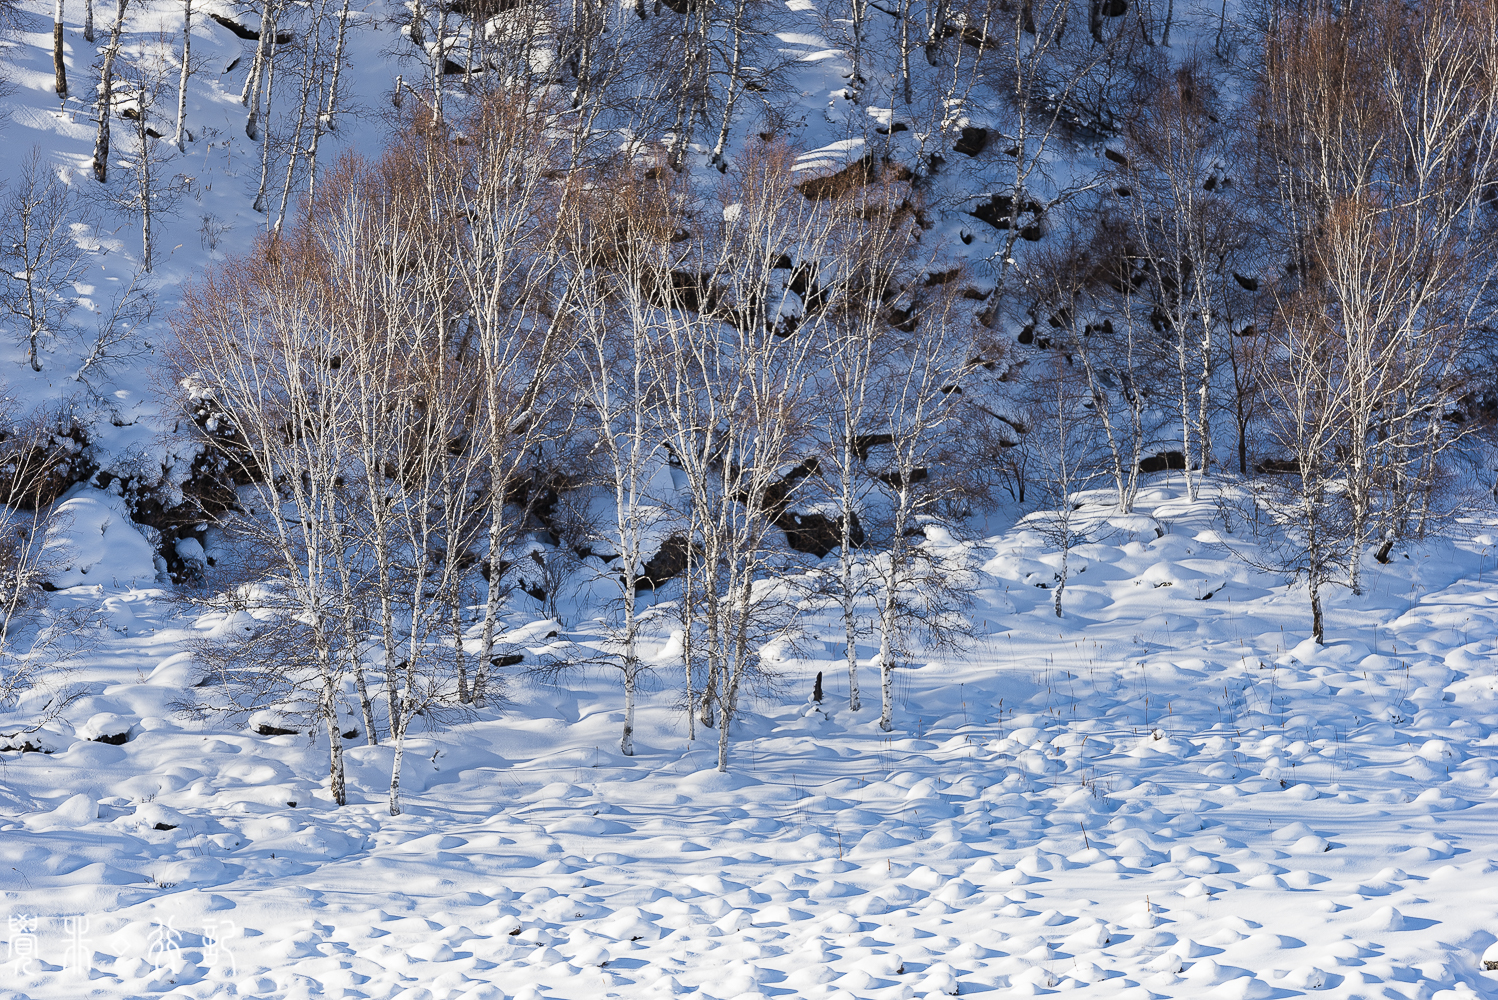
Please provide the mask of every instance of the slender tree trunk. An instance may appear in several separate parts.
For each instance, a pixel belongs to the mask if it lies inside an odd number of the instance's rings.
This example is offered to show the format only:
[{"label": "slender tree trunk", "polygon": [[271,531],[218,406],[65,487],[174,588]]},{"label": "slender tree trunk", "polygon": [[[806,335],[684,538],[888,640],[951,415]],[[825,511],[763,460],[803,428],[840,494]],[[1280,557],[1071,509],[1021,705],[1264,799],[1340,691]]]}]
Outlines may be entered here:
[{"label": "slender tree trunk", "polygon": [[863,43],[867,12],[868,0],[851,0],[851,12],[852,16],[851,33],[852,88],[855,93],[855,102],[861,95],[864,83],[863,70],[864,66]]},{"label": "slender tree trunk", "polygon": [[696,705],[694,687],[694,670],[693,571],[692,558],[694,550],[695,531],[690,525],[687,532],[685,563],[683,574],[682,624],[683,628],[683,657],[686,692],[686,711],[689,727],[689,741],[696,741]]},{"label": "slender tree trunk", "polygon": [[1320,586],[1319,571],[1313,567],[1309,573],[1309,589],[1312,614],[1312,637],[1318,645],[1324,645],[1324,629],[1323,614],[1320,593]]},{"label": "slender tree trunk", "polygon": [[733,46],[728,68],[727,92],[723,115],[711,158],[711,162],[721,171],[727,170],[726,147],[738,98],[743,91],[743,50],[744,20],[747,15],[747,0],[737,0],[732,23]]},{"label": "slender tree trunk", "polygon": [[912,471],[903,461],[900,468],[901,486],[896,494],[889,568],[884,580],[884,591],[881,596],[880,621],[881,716],[879,724],[882,731],[890,731],[893,727],[893,675],[896,655],[895,632],[900,627],[897,618],[900,592],[904,583],[903,576],[907,558],[905,533],[911,504],[910,491]]},{"label": "slender tree trunk", "polygon": [[[317,160],[320,138],[324,131],[336,131],[334,120],[340,75],[342,67],[350,5],[350,0],[344,0],[339,16],[339,23],[326,102],[316,123],[308,152],[308,195],[310,199],[315,190],[317,170]],[[400,87],[397,82],[397,94]]]},{"label": "slender tree trunk", "polygon": [[178,88],[177,117],[175,133],[173,143],[180,151],[185,152],[185,118],[187,91],[190,72],[191,32],[192,0],[184,0],[184,16],[182,62]]},{"label": "slender tree trunk", "polygon": [[395,740],[389,791],[388,808],[389,814],[393,816],[401,815],[400,784],[405,745],[405,727],[402,726]]},{"label": "slender tree trunk", "polygon": [[[342,806],[346,804],[346,795],[343,745],[337,714],[336,687],[337,673],[333,668],[329,652],[323,640],[323,648],[317,650],[324,678],[323,711],[330,743],[330,791],[336,804]],[[323,628],[320,621],[316,627]]]},{"label": "slender tree trunk", "polygon": [[1212,312],[1210,302],[1200,302],[1199,307],[1203,323],[1202,354],[1198,390],[1198,404],[1197,429],[1200,473],[1203,478],[1209,475],[1212,447],[1209,413],[1210,396],[1213,374],[1213,337],[1209,318]]},{"label": "slender tree trunk", "polygon": [[[270,163],[270,137],[268,128],[258,129],[261,140],[261,166],[259,183],[256,198],[252,206],[252,210],[263,214],[267,213],[266,194]],[[265,99],[265,116],[269,119],[274,93],[274,79],[276,72],[275,54],[277,46],[274,37],[275,28],[273,23],[271,27],[272,40],[269,51],[269,64],[266,74]]]},{"label": "slender tree trunk", "polygon": [[1240,471],[1241,475],[1247,476],[1247,446],[1246,439],[1247,421],[1240,408],[1237,423],[1237,449]]},{"label": "slender tree trunk", "polygon": [[[908,112],[913,108],[912,74],[910,64],[910,53],[912,46],[910,35],[910,16],[911,0],[901,0],[899,21],[900,27],[899,50],[902,93],[903,100]],[[891,120],[891,135],[893,135],[893,120]]]},{"label": "slender tree trunk", "polygon": [[620,745],[621,753],[626,756],[633,756],[635,752],[633,740],[636,704],[636,669],[626,667],[624,674],[625,702],[625,716]]},{"label": "slender tree trunk", "polygon": [[1064,516],[1062,530],[1063,536],[1061,548],[1061,565],[1058,582],[1053,594],[1053,608],[1056,618],[1063,618],[1062,600],[1069,573],[1069,552],[1071,541],[1071,537],[1069,521],[1070,515],[1068,510]]},{"label": "slender tree trunk", "polygon": [[94,11],[94,0],[85,0],[85,15],[83,32],[85,40],[91,44],[95,42]]},{"label": "slender tree trunk", "polygon": [[409,36],[412,43],[419,47],[423,47],[425,38],[424,25],[425,11],[423,5],[423,0],[415,0],[409,30]]},{"label": "slender tree trunk", "polygon": [[854,565],[852,537],[852,463],[855,457],[851,428],[845,427],[843,451],[841,550],[841,582],[843,619],[845,628],[845,651],[849,680],[849,708],[855,712],[861,709],[856,641],[856,597],[854,585]]},{"label": "slender tree trunk", "polygon": [[143,84],[140,101],[139,115],[136,122],[137,135],[140,146],[140,163],[138,168],[139,192],[142,216],[142,231],[143,241],[142,268],[147,274],[153,270],[154,247],[153,240],[153,217],[154,179],[152,169],[154,158],[148,144],[152,141],[147,131],[148,102]]},{"label": "slender tree trunk", "polygon": [[717,755],[717,770],[724,773],[728,772],[729,746],[729,722],[725,714],[718,728]]},{"label": "slender tree trunk", "polygon": [[[487,558],[488,574],[484,617],[481,626],[478,661],[475,667],[474,701],[481,706],[488,672],[492,667],[500,601],[502,565],[501,552],[504,533],[503,484],[496,482],[490,486],[495,495],[491,501],[490,522],[488,533],[489,552]],[[491,452],[491,469],[501,469],[502,455]]]},{"label": "slender tree trunk", "polygon": [[93,174],[100,183],[107,182],[110,147],[110,122],[112,115],[112,82],[114,61],[119,47],[127,0],[118,0],[115,20],[111,28],[111,34],[104,58],[98,107],[98,128],[93,159]]},{"label": "slender tree trunk", "polygon": [[[625,695],[625,716],[620,744],[621,753],[626,756],[634,756],[633,738],[635,723],[637,676],[640,668],[637,652],[637,636],[638,628],[634,574],[632,568],[626,575],[624,599],[625,608],[623,668]],[[626,547],[625,558],[630,559],[632,564],[638,554],[639,546],[638,542]],[[631,475],[635,472],[632,466]]]},{"label": "slender tree trunk", "polygon": [[266,75],[268,62],[273,63],[277,15],[276,0],[263,0],[260,29],[255,55],[241,100],[249,109],[246,124],[246,136],[253,141],[259,141],[261,137],[260,121],[262,85]]},{"label": "slender tree trunk", "polygon": [[441,128],[444,121],[444,108],[446,48],[446,33],[448,14],[447,2],[441,2],[432,60],[433,74],[433,107],[436,127]]},{"label": "slender tree trunk", "polygon": [[68,90],[63,44],[64,32],[63,24],[64,8],[64,0],[56,0],[54,10],[53,49],[55,80],[55,90],[59,98],[67,98]]},{"label": "slender tree trunk", "polygon": [[1183,474],[1189,498],[1193,501],[1197,499],[1197,485],[1192,474],[1191,463],[1192,456],[1190,398],[1185,331],[1178,326],[1177,331],[1177,352],[1179,383],[1179,402],[1182,436]]},{"label": "slender tree trunk", "polygon": [[[309,101],[319,58],[322,40],[321,24],[327,8],[327,0],[320,0],[309,31],[312,46],[309,54],[304,47],[305,58],[299,95],[298,111],[290,146],[282,192],[280,198],[273,232],[279,233],[283,223],[293,182],[295,166],[302,151],[302,137],[308,126]],[[312,109],[314,138],[317,125],[315,120],[319,109],[315,104]]]},{"label": "slender tree trunk", "polygon": [[896,602],[894,589],[887,584],[880,612],[880,649],[881,711],[878,727],[886,732],[893,730],[893,693],[894,659],[895,655],[893,639],[894,619]]}]

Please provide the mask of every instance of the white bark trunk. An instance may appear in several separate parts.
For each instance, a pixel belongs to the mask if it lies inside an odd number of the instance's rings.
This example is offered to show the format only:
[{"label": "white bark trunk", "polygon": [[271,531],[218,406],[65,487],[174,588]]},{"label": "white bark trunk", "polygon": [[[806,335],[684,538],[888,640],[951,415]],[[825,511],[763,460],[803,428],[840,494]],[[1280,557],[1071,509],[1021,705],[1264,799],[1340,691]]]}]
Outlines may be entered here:
[{"label": "white bark trunk", "polygon": [[[110,150],[110,122],[112,114],[112,79],[114,63],[119,47],[127,0],[119,0],[109,43],[106,50],[101,75],[101,84],[98,108],[98,128],[94,153],[93,170],[96,179],[101,183],[107,182],[108,161]],[[61,0],[57,5],[61,11]]]},{"label": "white bark trunk", "polygon": [[182,63],[178,88],[177,116],[175,133],[173,143],[181,151],[185,152],[185,118],[187,90],[190,72],[192,0],[184,0],[184,17]]},{"label": "white bark trunk", "polygon": [[64,0],[56,0],[54,10],[54,26],[53,31],[54,49],[53,53],[54,59],[55,89],[59,98],[67,98],[68,92],[63,47],[64,29],[63,25],[64,7]]},{"label": "white bark trunk", "polygon": [[893,730],[893,688],[894,652],[891,631],[894,626],[890,618],[891,610],[889,606],[892,602],[887,600],[885,612],[881,613],[880,640],[881,713],[879,724],[881,730],[887,732]]}]

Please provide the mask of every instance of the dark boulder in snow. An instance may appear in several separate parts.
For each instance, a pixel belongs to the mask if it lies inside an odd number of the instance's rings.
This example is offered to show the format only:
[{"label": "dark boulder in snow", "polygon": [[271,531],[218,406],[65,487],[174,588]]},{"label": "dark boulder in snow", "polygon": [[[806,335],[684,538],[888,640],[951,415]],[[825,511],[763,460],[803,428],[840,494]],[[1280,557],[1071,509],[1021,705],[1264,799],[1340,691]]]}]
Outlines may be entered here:
[{"label": "dark boulder in snow", "polygon": [[657,553],[644,562],[641,573],[636,577],[636,590],[652,590],[684,572],[687,564],[688,545],[685,535],[679,533],[671,535],[665,539]]},{"label": "dark boulder in snow", "polygon": [[1171,450],[1147,457],[1140,460],[1138,467],[1140,473],[1148,474],[1174,470],[1182,470],[1186,468],[1185,456],[1181,451]]},{"label": "dark boulder in snow", "polygon": [[962,129],[959,137],[954,146],[954,151],[972,157],[976,157],[986,149],[990,140],[990,134],[987,129],[975,126],[967,126]]},{"label": "dark boulder in snow", "polygon": [[1008,194],[991,194],[968,209],[969,214],[1000,230],[1018,229],[1020,237],[1031,242],[1040,240],[1042,236],[1040,217],[1043,210],[1039,203],[1028,199],[1021,201],[1016,212],[1014,197]]},{"label": "dark boulder in snow", "polygon": [[[843,516],[830,516],[818,510],[802,514],[788,509],[776,522],[785,532],[788,544],[793,550],[823,557],[842,546]],[[864,532],[856,514],[849,512],[850,542],[857,547],[864,542]]]}]

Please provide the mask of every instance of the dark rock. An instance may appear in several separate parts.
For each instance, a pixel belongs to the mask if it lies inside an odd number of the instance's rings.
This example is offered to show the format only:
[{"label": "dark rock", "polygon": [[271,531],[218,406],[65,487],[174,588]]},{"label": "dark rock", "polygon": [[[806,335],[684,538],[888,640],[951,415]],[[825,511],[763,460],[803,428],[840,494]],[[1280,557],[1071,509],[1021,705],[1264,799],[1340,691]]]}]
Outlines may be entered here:
[{"label": "dark rock", "polygon": [[854,450],[860,461],[867,461],[872,448],[893,443],[893,435],[888,433],[856,435],[853,440]]},{"label": "dark rock", "polygon": [[[254,41],[260,41],[260,30],[249,28],[232,19],[217,13],[209,12],[208,16],[215,22],[231,31],[237,37],[245,40]],[[278,45],[290,44],[294,38],[294,33],[289,32],[277,32],[275,40]]]},{"label": "dark rock", "polygon": [[1138,472],[1147,474],[1162,472],[1170,470],[1182,470],[1186,468],[1185,456],[1181,451],[1171,450],[1141,459],[1138,465]]},{"label": "dark rock", "polygon": [[679,533],[667,537],[655,555],[645,562],[635,581],[636,590],[653,590],[682,573],[686,568],[689,551],[686,536]]},{"label": "dark rock", "polygon": [[985,128],[973,126],[967,126],[962,129],[958,140],[954,145],[954,151],[972,157],[980,155],[988,146],[990,139],[989,131]]},{"label": "dark rock", "polygon": [[30,740],[25,740],[18,744],[8,744],[4,746],[0,746],[0,752],[38,753],[49,754],[54,753],[54,751]]},{"label": "dark rock", "polygon": [[1266,459],[1254,465],[1255,473],[1273,475],[1297,475],[1301,472],[1298,460],[1293,459]]},{"label": "dark rock", "polygon": [[31,511],[45,508],[56,502],[66,490],[78,483],[87,481],[99,468],[91,456],[90,439],[87,431],[68,415],[62,415],[55,423],[38,431],[19,434],[0,432],[0,500],[17,509]]},{"label": "dark rock", "polygon": [[921,466],[911,470],[908,480],[900,471],[894,471],[878,474],[877,478],[896,489],[926,481],[929,477],[929,471]]},{"label": "dark rock", "polygon": [[255,730],[258,735],[269,737],[288,735],[296,735],[298,731],[291,729],[287,729],[274,726],[267,724],[259,724]]},{"label": "dark rock", "polygon": [[806,197],[813,200],[825,200],[839,197],[873,181],[878,173],[872,153],[834,173],[818,176],[799,182],[795,187]]},{"label": "dark rock", "polygon": [[[820,558],[842,547],[843,517],[830,517],[820,512],[801,514],[787,510],[776,522],[785,532],[789,547],[796,551],[808,553]],[[864,533],[856,514],[849,512],[849,540],[853,546],[862,546],[864,539]]]}]

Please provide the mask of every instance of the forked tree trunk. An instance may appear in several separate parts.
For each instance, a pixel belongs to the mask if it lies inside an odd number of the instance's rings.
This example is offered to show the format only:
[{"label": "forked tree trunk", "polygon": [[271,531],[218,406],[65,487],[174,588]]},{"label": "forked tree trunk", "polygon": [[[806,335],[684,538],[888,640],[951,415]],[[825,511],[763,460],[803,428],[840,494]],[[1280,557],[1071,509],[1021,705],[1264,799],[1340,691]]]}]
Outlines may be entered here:
[{"label": "forked tree trunk", "polygon": [[112,114],[112,77],[114,63],[119,47],[127,0],[118,0],[115,21],[111,28],[110,40],[106,49],[102,71],[98,113],[98,128],[93,160],[93,173],[100,183],[107,182],[110,147],[110,121]]},{"label": "forked tree trunk", "polygon": [[[339,17],[338,33],[335,45],[330,81],[328,86],[326,103],[316,122],[307,155],[308,169],[308,194],[309,200],[315,190],[317,170],[317,161],[320,138],[324,131],[336,131],[334,118],[350,8],[350,0],[344,0]],[[400,88],[397,81],[397,95]]]},{"label": "forked tree trunk", "polygon": [[[270,138],[268,128],[259,128],[261,143],[261,166],[259,183],[255,200],[252,206],[253,210],[260,213],[267,213],[266,196],[270,162]],[[274,80],[276,69],[274,57],[276,52],[275,29],[273,23],[270,29],[272,39],[269,51],[269,66],[266,74],[265,99],[265,115],[269,119],[274,92]],[[255,111],[258,112],[258,99]]]},{"label": "forked tree trunk", "polygon": [[246,124],[246,136],[253,141],[260,141],[260,104],[262,84],[266,74],[266,62],[273,62],[273,49],[276,33],[276,15],[275,0],[264,0],[256,50],[241,100],[249,109]]}]

